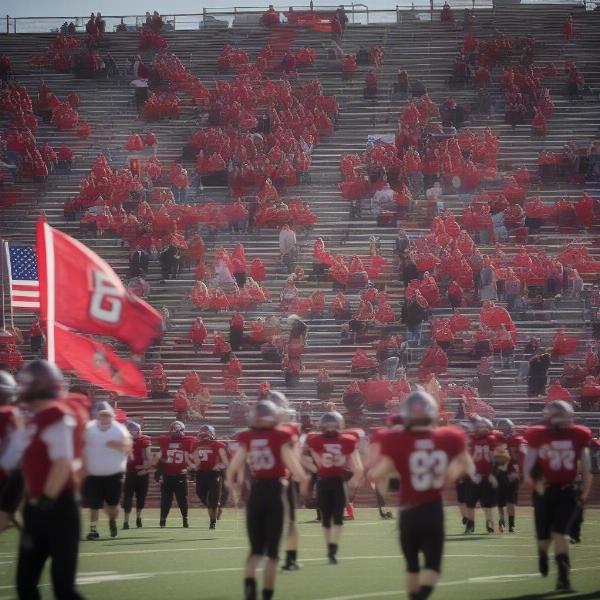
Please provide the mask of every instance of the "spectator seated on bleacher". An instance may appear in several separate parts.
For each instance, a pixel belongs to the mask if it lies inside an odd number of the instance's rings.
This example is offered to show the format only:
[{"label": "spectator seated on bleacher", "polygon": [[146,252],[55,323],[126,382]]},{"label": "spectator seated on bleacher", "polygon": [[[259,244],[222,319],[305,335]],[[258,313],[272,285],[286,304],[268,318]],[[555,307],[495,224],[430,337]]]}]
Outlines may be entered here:
[{"label": "spectator seated on bleacher", "polygon": [[448,366],[448,357],[445,351],[434,340],[430,346],[424,353],[420,361],[419,374],[422,379],[430,373],[441,374],[447,372]]},{"label": "spectator seated on bleacher", "polygon": [[566,401],[572,404],[573,402],[573,398],[571,392],[565,388],[561,385],[560,380],[556,379],[551,384],[548,389],[547,394],[546,403],[554,401]]},{"label": "spectator seated on bleacher", "polygon": [[5,366],[7,370],[14,374],[22,368],[24,364],[24,359],[22,354],[15,344],[10,343],[3,346],[0,352],[0,364]]},{"label": "spectator seated on bleacher", "polygon": [[358,347],[352,358],[350,373],[353,376],[358,376],[366,379],[377,372],[377,363],[375,359],[370,358],[364,350]]},{"label": "spectator seated on bleacher", "polygon": [[597,411],[600,406],[600,383],[597,377],[590,375],[585,378],[581,391],[581,400],[582,410],[587,411]]},{"label": "spectator seated on bleacher", "polygon": [[573,354],[576,350],[579,341],[578,338],[570,337],[565,334],[564,327],[560,327],[554,335],[551,355],[553,360],[556,360],[568,355]]}]

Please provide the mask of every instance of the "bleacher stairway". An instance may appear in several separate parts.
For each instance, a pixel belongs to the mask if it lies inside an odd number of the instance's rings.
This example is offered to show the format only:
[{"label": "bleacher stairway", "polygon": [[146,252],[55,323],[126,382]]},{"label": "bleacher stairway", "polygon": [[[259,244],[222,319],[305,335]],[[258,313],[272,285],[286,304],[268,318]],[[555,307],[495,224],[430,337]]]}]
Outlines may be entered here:
[{"label": "bleacher stairway", "polygon": [[[312,47],[318,52],[314,68],[300,74],[301,80],[320,79],[327,94],[335,94],[341,109],[335,132],[314,149],[310,180],[290,193],[310,203],[320,220],[310,232],[301,236],[300,265],[310,274],[314,239],[321,236],[331,252],[367,256],[369,236],[380,236],[382,252],[392,266],[395,228],[377,228],[367,209],[358,220],[350,220],[348,203],[338,193],[340,154],[363,151],[369,133],[394,133],[403,102],[391,99],[387,93],[400,67],[426,84],[430,97],[439,104],[449,93],[445,84],[464,33],[461,29],[419,19],[407,10],[400,24],[348,26],[341,45],[349,52],[378,43],[384,47],[386,59],[379,75],[380,97],[376,103],[362,99],[364,66],[351,81],[345,81],[326,58],[327,36],[298,29],[293,48]],[[182,148],[198,127],[190,106],[184,106],[181,118],[148,125],[138,120],[127,75],[115,80],[90,80],[30,68],[30,54],[48,49],[54,34],[0,35],[0,52],[10,55],[17,80],[34,96],[42,77],[61,98],[75,90],[81,97],[80,114],[94,128],[91,138],[85,142],[42,123],[37,138],[58,147],[63,140],[76,151],[76,163],[70,174],[53,174],[43,187],[26,182],[19,184],[22,196],[18,205],[0,214],[3,239],[32,242],[37,214],[42,209],[52,225],[81,238],[77,223],[64,221],[63,202],[77,193],[80,180],[87,175],[97,153],[109,151],[113,168],[123,167],[128,157],[123,145],[130,133],[153,130],[159,140],[158,155],[164,165],[181,156]],[[476,34],[483,38],[501,30],[510,37],[533,35],[536,39],[536,65],[554,62],[560,69],[566,56],[575,61],[593,89],[599,89],[600,13],[566,5],[523,5],[489,11],[476,11]],[[211,356],[210,342],[196,358],[186,337],[196,312],[187,298],[194,281],[192,273],[184,271],[177,280],[162,282],[156,261],[150,270],[151,304],[169,307],[173,323],[159,347],[152,350],[145,370],[160,356],[169,374],[169,391],[173,393],[187,372],[195,368],[210,385],[214,403],[209,418],[227,436],[227,397],[221,394],[221,364]],[[571,106],[564,93],[563,76],[553,79],[551,90],[556,109],[546,138],[532,138],[528,124],[513,129],[503,123],[502,108],[487,119],[472,117],[467,126],[476,131],[489,127],[499,136],[501,171],[522,163],[535,170],[539,150],[559,150],[569,140],[585,145],[599,133],[600,105],[592,100]],[[268,40],[268,33],[254,28],[234,28],[226,30],[177,31],[165,34],[169,47],[197,77],[208,83],[221,76],[216,73],[217,56],[226,42],[246,49],[252,60]],[[300,386],[286,391],[293,402],[315,398],[314,377],[320,367],[327,367],[336,386],[334,396],[338,402],[350,378],[350,361],[356,347],[339,344],[339,324],[327,317],[308,321],[309,333]],[[547,345],[559,324],[586,342],[592,337],[581,302],[565,299],[535,317],[516,323],[520,333],[516,359],[530,334],[540,335]],[[220,232],[213,244],[231,249],[236,241],[244,241],[246,256],[263,258],[268,270],[267,286],[276,300],[286,276],[277,272],[278,251],[277,233],[271,229],[239,236]],[[494,397],[488,400],[501,416],[508,416],[523,424],[536,420],[539,414],[527,410],[525,385],[515,380],[515,370],[496,368]],[[144,418],[145,428],[152,435],[164,430],[173,417],[170,398],[159,400],[121,399],[118,404],[133,418]],[[240,385],[251,397],[262,380],[283,389],[283,378],[277,366],[262,362],[257,351],[244,350],[239,353],[245,372]],[[595,232],[562,234],[548,227],[535,240],[552,256],[571,241],[581,241],[594,255],[599,253]],[[127,250],[118,239],[108,236],[85,239],[85,243],[110,263],[120,275],[126,276]],[[123,72],[128,58],[137,54],[137,34],[107,34],[110,52]],[[399,315],[404,289],[391,265],[376,284],[389,293],[395,313]],[[542,188],[534,192],[550,203],[561,196],[575,200],[583,190],[572,187]],[[323,287],[328,307],[333,296],[330,284],[309,278],[298,285],[303,296]],[[227,331],[230,313],[202,315],[209,331]],[[451,381],[467,381],[474,376],[474,365],[461,362],[450,367]],[[573,13],[578,37],[565,47],[560,30],[568,13]],[[429,224],[413,214],[406,225],[412,239],[427,231]],[[461,214],[464,200],[458,195],[444,195],[445,206]],[[277,313],[276,303],[247,313],[246,319]],[[206,188],[201,195],[219,200],[226,197],[226,189]],[[452,91],[457,102],[473,100],[473,89]],[[600,415],[590,413],[585,420],[592,427],[600,426]],[[16,324],[26,331],[30,317],[15,315]],[[420,354],[415,352],[408,372],[412,380]],[[550,375],[562,373],[562,363],[554,363]],[[492,87],[495,100],[502,100],[498,83]],[[478,307],[464,310],[477,321]],[[600,190],[587,187],[589,193],[598,196]],[[436,314],[449,313],[448,309],[435,309]],[[351,296],[354,307],[358,296]]]}]

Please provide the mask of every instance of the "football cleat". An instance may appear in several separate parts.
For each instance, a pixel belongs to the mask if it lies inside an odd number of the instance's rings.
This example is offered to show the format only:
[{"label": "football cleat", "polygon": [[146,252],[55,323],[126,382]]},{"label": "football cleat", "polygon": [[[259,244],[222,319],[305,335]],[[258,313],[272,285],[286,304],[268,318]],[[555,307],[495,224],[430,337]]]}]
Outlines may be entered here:
[{"label": "football cleat", "polygon": [[109,528],[111,537],[115,538],[118,534],[118,530],[116,520],[110,518],[109,523]]},{"label": "football cleat", "polygon": [[572,587],[570,582],[567,578],[567,580],[562,580],[559,578],[556,585],[556,591],[558,591],[566,593],[574,593],[575,591]]},{"label": "football cleat", "polygon": [[141,517],[137,517],[136,520],[136,528],[142,528],[142,521]]},{"label": "football cleat", "polygon": [[504,519],[500,519],[498,524],[499,532],[503,533],[505,531],[506,525],[505,521]]},{"label": "football cleat", "polygon": [[183,528],[189,528],[189,522],[187,517],[184,517],[183,520]]},{"label": "football cleat", "polygon": [[338,561],[336,557],[332,555],[330,555],[329,557],[328,555],[328,560],[329,564],[333,565],[337,565],[338,563]]},{"label": "football cleat", "polygon": [[486,529],[488,534],[490,534],[494,533],[494,529],[493,522],[491,521],[487,521],[486,524]]},{"label": "football cleat", "polygon": [[159,521],[159,525],[162,529],[163,528],[166,526],[166,519],[162,519]]},{"label": "football cleat", "polygon": [[294,561],[293,562],[287,563],[282,566],[282,571],[289,571],[287,572],[297,571],[301,569],[301,565]]},{"label": "football cleat", "polygon": [[89,541],[97,540],[100,537],[98,532],[96,531],[91,531],[87,534],[86,539]]},{"label": "football cleat", "polygon": [[130,527],[128,522],[124,522],[123,525],[122,529],[125,530],[129,530],[130,528]]},{"label": "football cleat", "polygon": [[216,528],[216,521],[211,521],[209,527],[210,530],[215,530]]}]

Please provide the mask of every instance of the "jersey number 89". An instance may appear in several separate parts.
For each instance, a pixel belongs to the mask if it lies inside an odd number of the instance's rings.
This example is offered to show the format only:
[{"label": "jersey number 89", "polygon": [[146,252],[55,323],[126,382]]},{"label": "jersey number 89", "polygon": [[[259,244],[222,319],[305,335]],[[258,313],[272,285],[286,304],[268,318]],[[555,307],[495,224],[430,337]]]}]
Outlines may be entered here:
[{"label": "jersey number 89", "polygon": [[411,476],[411,482],[414,490],[422,492],[432,489],[441,489],[444,484],[448,463],[447,455],[444,451],[438,450],[433,451],[419,450],[411,453],[409,460],[409,465]]},{"label": "jersey number 89", "polygon": [[259,450],[251,450],[248,456],[248,462],[251,469],[253,472],[272,469],[275,465],[275,459],[272,452],[269,448]]}]

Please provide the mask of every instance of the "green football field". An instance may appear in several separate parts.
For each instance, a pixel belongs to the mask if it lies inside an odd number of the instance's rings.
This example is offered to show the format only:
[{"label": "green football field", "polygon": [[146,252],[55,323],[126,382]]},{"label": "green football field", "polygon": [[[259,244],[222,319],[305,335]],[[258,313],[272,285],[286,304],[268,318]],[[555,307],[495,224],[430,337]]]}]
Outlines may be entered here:
[{"label": "green football field", "polygon": [[[247,551],[243,514],[227,509],[216,531],[209,531],[206,512],[195,508],[190,515],[190,529],[181,529],[178,512],[172,512],[166,529],[159,529],[156,509],[145,512],[144,529],[121,531],[116,539],[109,539],[106,521],[101,522],[100,541],[82,542],[79,575],[81,590],[88,599],[109,600],[220,600],[241,598],[242,565]],[[562,596],[554,593],[555,573],[553,567],[549,579],[543,579],[536,573],[537,563],[532,531],[531,510],[520,509],[517,519],[518,534],[508,534],[463,536],[456,509],[450,507],[447,511],[447,541],[441,582],[433,597],[446,600],[541,599],[562,597],[580,600],[600,600],[600,510],[589,510],[586,515],[582,544],[572,548],[573,584],[578,593]],[[338,566],[329,566],[324,558],[324,545],[319,525],[313,522],[314,511],[300,510],[301,536],[300,561],[304,568],[299,572],[279,574],[275,597],[281,600],[355,600],[373,598],[406,598],[403,589],[403,563],[400,556],[395,521],[381,521],[375,509],[359,509],[357,520],[346,524],[340,546]],[[0,600],[15,598],[12,586],[17,536],[13,530],[0,536]],[[52,594],[44,578],[43,596],[50,599]],[[482,514],[478,513],[477,531],[482,532]]]}]

